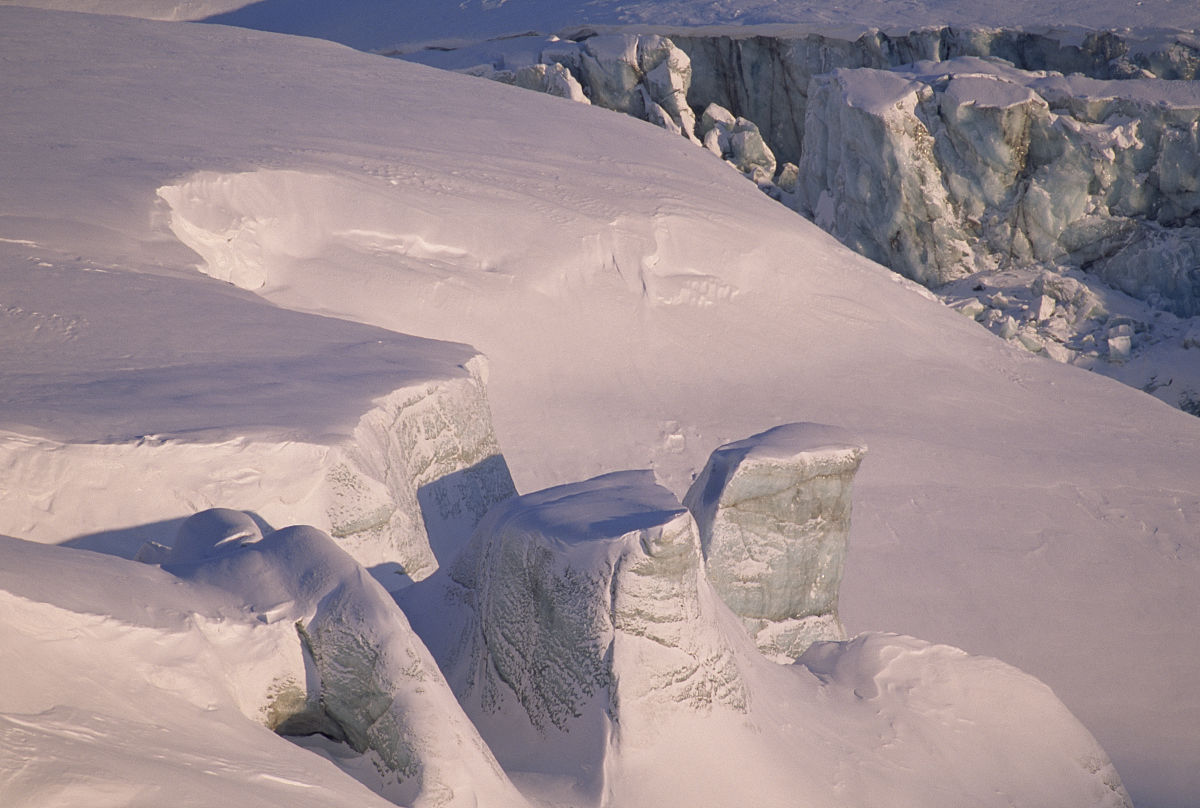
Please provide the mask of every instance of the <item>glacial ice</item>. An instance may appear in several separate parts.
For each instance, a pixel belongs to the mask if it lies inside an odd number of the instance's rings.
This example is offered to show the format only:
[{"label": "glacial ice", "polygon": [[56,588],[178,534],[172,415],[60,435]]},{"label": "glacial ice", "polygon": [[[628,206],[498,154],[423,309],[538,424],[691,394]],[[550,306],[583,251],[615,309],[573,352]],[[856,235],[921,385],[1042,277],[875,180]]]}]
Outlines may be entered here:
[{"label": "glacial ice", "polygon": [[[840,70],[814,79],[809,92],[808,140],[801,168],[806,178],[800,204],[838,237],[906,275],[936,285],[983,270],[1009,265],[1083,268],[1130,293],[1187,317],[1200,311],[1194,226],[1185,226],[1200,214],[1190,178],[1200,165],[1177,144],[1193,140],[1200,116],[1200,93],[1193,88],[1160,88],[1153,80],[1093,81],[1018,70],[1006,65],[971,57],[886,71],[872,69]],[[948,235],[972,246],[956,256],[943,249]],[[819,211],[832,207],[836,216],[822,222]],[[924,195],[904,194],[906,187],[923,186]],[[851,154],[855,175],[846,177]],[[834,130],[834,122],[852,120]]]},{"label": "glacial ice", "polygon": [[603,755],[617,729],[626,740],[654,733],[654,715],[745,709],[745,693],[731,649],[718,629],[717,603],[706,583],[694,520],[673,494],[656,484],[650,471],[627,471],[529,494],[498,504],[488,514],[457,561],[431,578],[401,593],[400,602],[438,660],[467,711],[504,764],[551,771],[556,765],[576,770],[580,793],[594,794],[600,786],[587,759]]},{"label": "glacial ice", "polygon": [[813,641],[845,638],[837,613],[837,600],[845,559],[850,523],[852,479],[866,452],[861,442],[843,429],[810,423],[787,424],[716,449],[683,500],[698,524],[707,575],[716,593],[742,620],[764,654],[778,660],[794,661]]},{"label": "glacial ice", "polygon": [[[1110,808],[1128,808],[1128,798],[1108,758],[1044,685],[1000,662],[906,637],[869,634],[841,643],[835,608],[848,521],[850,479],[864,454],[862,445],[841,429],[813,424],[789,424],[718,449],[688,496],[689,512],[646,471],[619,472],[514,498],[492,508],[457,561],[397,596],[480,733],[518,783],[556,784],[557,803],[577,805],[644,805],[673,800],[776,804],[800,788],[847,795],[818,774],[848,757],[859,761],[850,799],[865,805],[878,793],[944,793],[959,788],[988,804],[979,783],[993,783],[1004,804],[1022,794],[1056,793]],[[717,581],[730,567],[767,567],[781,556],[788,561],[725,599],[771,615],[767,620],[738,620],[716,594]],[[942,737],[952,723],[969,751],[935,752],[937,774],[930,767],[930,738]],[[825,736],[823,710],[832,709],[857,728]],[[773,665],[758,651],[799,657],[799,665]],[[995,766],[996,756],[1020,762],[1021,771]],[[758,631],[757,650],[744,630]],[[813,620],[794,616],[807,607]]]}]

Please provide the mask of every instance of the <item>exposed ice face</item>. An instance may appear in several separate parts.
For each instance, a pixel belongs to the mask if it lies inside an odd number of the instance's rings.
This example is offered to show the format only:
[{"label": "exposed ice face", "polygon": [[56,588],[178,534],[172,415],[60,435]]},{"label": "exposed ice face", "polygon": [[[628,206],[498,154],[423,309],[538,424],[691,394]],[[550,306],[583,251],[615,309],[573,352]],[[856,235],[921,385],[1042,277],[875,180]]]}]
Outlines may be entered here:
[{"label": "exposed ice face", "polygon": [[966,56],[1001,58],[1024,69],[1078,73],[1102,79],[1151,75],[1166,79],[1190,79],[1196,77],[1200,56],[1193,42],[1141,43],[1112,32],[1093,32],[1074,43],[1046,34],[1020,30],[958,26],[925,28],[896,36],[873,30],[853,39],[830,34],[773,35],[701,34],[672,30],[670,39],[691,58],[693,73],[690,101],[697,108],[713,102],[756,122],[781,161],[798,162],[803,152],[808,86],[813,77],[841,68],[890,68],[922,60],[943,60]]},{"label": "exposed ice face", "polygon": [[815,640],[842,639],[844,634],[837,616],[837,600],[845,559],[850,522],[852,479],[865,454],[865,447],[845,430],[816,424],[787,424],[717,449],[683,500],[698,523],[708,578],[721,599],[741,618],[763,652],[776,659],[793,660]]},{"label": "exposed ice face", "polygon": [[[1200,313],[1200,270],[1195,223],[1200,215],[1195,178],[1200,170],[1196,134],[1200,121],[1200,90],[1151,80],[1101,81],[1017,70],[1005,64],[963,58],[890,72],[871,69],[842,70],[814,78],[809,90],[808,138],[802,166],[801,207],[847,244],[914,279],[936,284],[1001,265],[1085,268],[1115,286],[1184,317]],[[946,245],[970,243],[956,255]]]},{"label": "exposed ice face", "polygon": [[369,566],[397,563],[403,566],[403,578],[419,581],[457,553],[485,513],[494,504],[515,495],[515,488],[491,426],[481,359],[467,364],[470,376],[399,391],[387,397],[362,418],[340,462],[330,465],[325,478],[332,494],[330,508],[331,533],[359,561]]},{"label": "exposed ice face", "polygon": [[667,38],[652,34],[593,34],[574,41],[529,36],[498,43],[484,43],[447,56],[439,54],[414,54],[407,58],[453,68],[479,76],[623,112],[695,140],[696,117],[687,100],[692,74],[689,57]]},{"label": "exposed ice face", "polygon": [[744,686],[716,614],[719,606],[705,581],[697,532],[691,516],[672,494],[655,483],[651,472],[620,472],[511,499],[492,508],[455,565],[402,594],[402,601],[473,719],[506,765],[545,770],[576,769],[580,792],[596,795],[602,770],[588,760],[602,759],[616,733],[626,739],[653,736],[656,716],[745,710]]}]

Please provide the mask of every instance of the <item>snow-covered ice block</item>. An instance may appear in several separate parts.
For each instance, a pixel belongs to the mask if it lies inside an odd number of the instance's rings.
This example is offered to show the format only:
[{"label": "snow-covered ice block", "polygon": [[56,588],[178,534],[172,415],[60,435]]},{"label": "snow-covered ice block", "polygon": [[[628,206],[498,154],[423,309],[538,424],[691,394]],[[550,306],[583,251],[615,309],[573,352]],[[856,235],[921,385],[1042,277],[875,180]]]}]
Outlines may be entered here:
[{"label": "snow-covered ice block", "polygon": [[506,766],[575,770],[581,791],[591,793],[602,785],[587,762],[603,755],[616,731],[626,740],[655,734],[655,716],[745,709],[745,692],[717,614],[720,605],[706,581],[695,522],[673,494],[656,484],[651,471],[626,471],[509,499],[491,510],[456,563],[402,594],[401,602],[437,658],[464,706]]},{"label": "snow-covered ice block", "polygon": [[431,573],[440,555],[456,551],[491,504],[516,493],[492,429],[484,382],[485,362],[470,346],[411,337],[378,328],[280,309],[244,292],[207,280],[95,271],[49,261],[32,281],[8,272],[0,287],[9,305],[33,311],[62,327],[53,339],[38,318],[7,318],[5,339],[31,339],[25,349],[0,356],[6,382],[0,394],[0,461],[9,471],[0,499],[0,532],[46,542],[69,541],[131,557],[147,539],[170,545],[180,521],[201,509],[218,506],[254,512],[267,525],[303,520],[333,534],[361,564],[402,566],[411,580]]},{"label": "snow-covered ice block", "polygon": [[922,283],[937,285],[971,273],[976,265],[971,228],[958,216],[935,152],[936,138],[917,109],[936,103],[932,89],[918,81],[887,71],[841,69],[813,78],[808,91],[804,152],[800,162],[799,204],[803,210],[813,215],[817,223],[851,248]]},{"label": "snow-covered ice block", "polygon": [[1014,69],[1010,64],[968,56],[942,61],[925,61],[894,69],[840,69],[813,78],[808,95],[799,207],[844,243],[918,281],[935,285],[1007,262],[1017,266],[1083,268],[1128,293],[1184,317],[1200,312],[1200,283],[1198,279],[1200,188],[1196,181],[1200,94],[1194,83],[1138,79],[1106,81]]},{"label": "snow-covered ice block", "polygon": [[683,500],[697,521],[708,577],[720,597],[743,621],[763,652],[775,658],[795,659],[813,640],[840,639],[844,634],[837,613],[838,592],[844,567],[851,509],[851,484],[867,448],[855,436],[839,428],[809,423],[784,425],[716,449]]},{"label": "snow-covered ice block", "polygon": [[1132,354],[1132,336],[1125,334],[1110,334],[1106,340],[1109,361],[1116,362],[1121,362],[1128,361]]},{"label": "snow-covered ice block", "polygon": [[1032,319],[1040,322],[1049,319],[1054,313],[1056,304],[1054,298],[1042,293],[1034,301],[1030,308],[1030,312]]},{"label": "snow-covered ice block", "polygon": [[[165,568],[182,579],[231,592],[262,622],[296,627],[305,658],[280,661],[281,668],[290,664],[293,676],[279,675],[263,712],[270,726],[281,734],[304,735],[319,733],[344,742],[360,753],[372,753],[393,785],[390,793],[407,804],[436,806],[521,805],[523,801],[504,775],[458,704],[431,657],[388,592],[328,535],[310,526],[292,526],[215,555],[168,563]],[[240,533],[243,527],[226,511],[199,513],[185,523],[184,535],[198,546],[214,546],[231,532]]]},{"label": "snow-covered ice block", "polygon": [[972,319],[978,319],[989,307],[976,297],[970,297],[952,307],[960,313]]}]

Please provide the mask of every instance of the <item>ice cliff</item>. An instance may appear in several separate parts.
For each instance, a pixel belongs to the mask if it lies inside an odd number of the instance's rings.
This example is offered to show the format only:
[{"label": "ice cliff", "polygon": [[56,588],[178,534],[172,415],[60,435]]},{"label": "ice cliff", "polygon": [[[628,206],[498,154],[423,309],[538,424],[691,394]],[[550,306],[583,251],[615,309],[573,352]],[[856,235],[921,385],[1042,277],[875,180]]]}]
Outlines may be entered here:
[{"label": "ice cliff", "polygon": [[1114,286],[1183,317],[1200,313],[1200,265],[1196,262],[1200,217],[1200,140],[1200,92],[1192,82],[1171,83],[1150,79],[1104,81],[1013,69],[1005,64],[970,57],[891,70],[842,69],[814,78],[809,88],[805,155],[801,164],[800,204],[822,226],[859,251],[922,282],[939,285],[974,272],[1011,266],[1080,267]]},{"label": "ice cliff", "polygon": [[843,429],[807,423],[786,425],[716,449],[683,500],[697,521],[708,579],[723,601],[740,617],[764,654],[783,660],[795,660],[813,641],[845,639],[837,613],[838,592],[844,567],[850,523],[852,482],[866,448]]}]

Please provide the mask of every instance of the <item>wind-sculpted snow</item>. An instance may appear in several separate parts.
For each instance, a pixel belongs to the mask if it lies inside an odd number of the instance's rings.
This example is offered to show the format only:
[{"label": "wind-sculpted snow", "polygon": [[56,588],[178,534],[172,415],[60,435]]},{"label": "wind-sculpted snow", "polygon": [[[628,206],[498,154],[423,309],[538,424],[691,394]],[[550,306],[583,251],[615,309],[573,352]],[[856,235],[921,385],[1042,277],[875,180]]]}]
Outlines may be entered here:
[{"label": "wind-sculpted snow", "polygon": [[850,523],[852,481],[866,450],[848,431],[807,423],[787,425],[717,448],[683,500],[698,523],[707,576],[724,602],[741,618],[765,655],[793,661],[814,641],[844,639],[844,632],[837,614],[838,593],[845,561]]}]

